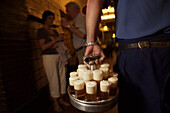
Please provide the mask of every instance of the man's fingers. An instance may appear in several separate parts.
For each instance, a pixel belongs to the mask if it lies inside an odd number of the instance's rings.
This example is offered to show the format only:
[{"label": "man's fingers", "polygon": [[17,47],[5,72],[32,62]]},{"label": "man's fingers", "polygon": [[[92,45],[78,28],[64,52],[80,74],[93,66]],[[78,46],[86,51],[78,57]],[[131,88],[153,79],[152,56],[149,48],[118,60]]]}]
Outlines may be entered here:
[{"label": "man's fingers", "polygon": [[84,64],[88,64],[88,63],[84,61]]},{"label": "man's fingers", "polygon": [[102,50],[101,55],[102,56],[99,61],[101,63],[104,61],[105,57],[105,56]]},{"label": "man's fingers", "polygon": [[89,64],[90,65],[94,64],[94,62],[92,61],[90,61]]},{"label": "man's fingers", "polygon": [[99,59],[96,59],[95,62],[97,64],[99,64]]}]

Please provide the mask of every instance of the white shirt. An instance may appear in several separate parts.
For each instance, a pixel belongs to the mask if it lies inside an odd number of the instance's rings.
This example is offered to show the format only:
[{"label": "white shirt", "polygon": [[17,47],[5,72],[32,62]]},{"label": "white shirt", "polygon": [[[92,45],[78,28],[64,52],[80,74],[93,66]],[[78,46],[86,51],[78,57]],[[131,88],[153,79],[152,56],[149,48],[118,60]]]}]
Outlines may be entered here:
[{"label": "white shirt", "polygon": [[[86,34],[86,18],[87,17],[83,16],[80,12],[74,19],[73,23],[75,27],[79,29],[79,30],[85,34]],[[77,49],[83,46],[84,46],[84,45],[86,41],[86,40],[77,36],[73,33],[73,45],[75,49]]]}]

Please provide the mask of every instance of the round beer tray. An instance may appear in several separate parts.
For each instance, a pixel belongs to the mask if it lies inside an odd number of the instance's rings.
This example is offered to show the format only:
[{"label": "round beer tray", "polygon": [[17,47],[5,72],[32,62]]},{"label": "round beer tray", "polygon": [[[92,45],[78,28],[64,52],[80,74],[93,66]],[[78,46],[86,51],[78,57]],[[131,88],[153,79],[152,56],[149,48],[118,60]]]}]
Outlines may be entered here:
[{"label": "round beer tray", "polygon": [[82,111],[89,112],[102,112],[112,109],[117,103],[117,98],[118,100],[117,96],[115,96],[106,100],[98,101],[90,101],[90,102],[88,101],[80,100],[76,98],[72,95],[69,93],[69,86],[67,91],[68,91],[70,101],[73,106],[78,109]]}]

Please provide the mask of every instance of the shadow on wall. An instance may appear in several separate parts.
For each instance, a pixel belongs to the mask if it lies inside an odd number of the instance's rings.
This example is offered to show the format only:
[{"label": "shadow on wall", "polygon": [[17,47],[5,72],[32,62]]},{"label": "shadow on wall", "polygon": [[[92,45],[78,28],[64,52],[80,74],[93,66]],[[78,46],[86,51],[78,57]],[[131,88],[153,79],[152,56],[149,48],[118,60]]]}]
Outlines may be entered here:
[{"label": "shadow on wall", "polygon": [[[25,0],[3,0],[5,1],[0,1],[0,11],[1,15],[0,34],[1,34],[0,39],[0,49],[1,55],[0,68],[1,72],[0,79],[0,91],[0,102],[0,112],[14,112],[21,108],[29,102],[39,94],[39,90],[46,85],[47,85],[47,81],[46,79],[44,70],[42,66],[42,62],[40,49],[37,43],[36,38],[31,36],[35,36],[35,31],[36,29],[31,21],[27,19],[28,13],[26,5]],[[36,23],[37,26],[40,26],[39,23]]]}]

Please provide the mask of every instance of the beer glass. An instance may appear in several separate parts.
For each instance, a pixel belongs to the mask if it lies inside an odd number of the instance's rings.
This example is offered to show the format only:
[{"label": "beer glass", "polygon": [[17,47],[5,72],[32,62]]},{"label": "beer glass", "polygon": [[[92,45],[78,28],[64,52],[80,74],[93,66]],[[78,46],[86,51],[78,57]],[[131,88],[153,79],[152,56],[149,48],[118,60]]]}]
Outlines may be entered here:
[{"label": "beer glass", "polygon": [[83,69],[87,70],[87,65],[85,64],[79,64],[78,67],[78,69]]},{"label": "beer glass", "polygon": [[118,78],[118,73],[114,73],[113,77],[114,76]]},{"label": "beer glass", "polygon": [[74,83],[75,97],[76,98],[82,100],[86,99],[85,98],[84,84],[83,80],[76,80]]},{"label": "beer glass", "polygon": [[93,78],[93,72],[90,70],[85,70],[81,73],[81,77],[82,76],[84,81],[91,81]]},{"label": "beer glass", "polygon": [[108,79],[109,75],[109,68],[107,67],[100,67],[100,69],[103,73],[103,79],[106,80]]},{"label": "beer glass", "polygon": [[109,99],[110,83],[108,81],[104,80],[103,79],[100,83],[100,100],[104,100]]},{"label": "beer glass", "polygon": [[93,73],[93,80],[96,81],[97,85],[97,97],[101,96],[99,95],[100,91],[100,81],[103,80],[103,74],[101,70],[94,70]]},{"label": "beer glass", "polygon": [[111,84],[110,89],[110,96],[115,96],[116,94],[117,88],[118,78],[116,77],[112,77],[108,78],[108,80],[110,83]]},{"label": "beer glass", "polygon": [[87,70],[88,69],[82,68],[84,69],[77,69],[78,76],[79,76],[82,81],[83,79],[83,72]]},{"label": "beer glass", "polygon": [[89,81],[87,82],[86,83],[86,92],[85,96],[87,101],[96,101],[97,99],[97,83],[94,81]]},{"label": "beer glass", "polygon": [[70,77],[77,77],[78,75],[78,73],[76,72],[70,72]]},{"label": "beer glass", "polygon": [[102,69],[103,67],[106,68],[110,68],[110,64],[106,63],[102,64],[100,66]]},{"label": "beer glass", "polygon": [[75,94],[74,87],[74,82],[80,78],[77,76],[74,77],[70,77],[69,80],[69,93],[71,94]]}]

